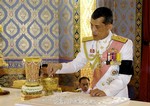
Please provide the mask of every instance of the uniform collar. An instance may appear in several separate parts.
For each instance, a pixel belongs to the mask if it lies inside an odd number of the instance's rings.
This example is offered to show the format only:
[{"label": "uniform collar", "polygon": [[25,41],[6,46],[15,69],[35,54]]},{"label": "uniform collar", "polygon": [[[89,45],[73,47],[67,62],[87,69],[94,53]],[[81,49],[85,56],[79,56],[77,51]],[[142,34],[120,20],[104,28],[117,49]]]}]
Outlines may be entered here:
[{"label": "uniform collar", "polygon": [[113,35],[111,31],[109,31],[109,33],[107,37],[103,39],[98,41],[99,42],[110,41],[111,39],[112,34]]}]

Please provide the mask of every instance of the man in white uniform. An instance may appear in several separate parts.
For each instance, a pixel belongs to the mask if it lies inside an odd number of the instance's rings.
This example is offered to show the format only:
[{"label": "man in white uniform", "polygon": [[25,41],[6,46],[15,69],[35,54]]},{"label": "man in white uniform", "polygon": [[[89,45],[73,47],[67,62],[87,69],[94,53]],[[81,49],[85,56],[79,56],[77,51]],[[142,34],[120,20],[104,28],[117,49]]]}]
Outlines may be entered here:
[{"label": "man in white uniform", "polygon": [[57,74],[72,73],[79,71],[79,70],[85,66],[87,62],[91,62],[91,68],[93,69],[93,73],[92,90],[90,91],[90,95],[93,96],[115,96],[128,97],[128,92],[127,85],[129,82],[133,73],[132,67],[133,55],[133,44],[131,40],[114,34],[111,32],[113,20],[113,16],[112,12],[109,8],[103,7],[101,7],[96,9],[93,13],[91,17],[91,23],[92,37],[83,38],[83,43],[82,43],[80,51],[77,56],[74,60],[68,63],[59,63],[57,64],[53,63],[49,63],[48,65],[49,75]]}]

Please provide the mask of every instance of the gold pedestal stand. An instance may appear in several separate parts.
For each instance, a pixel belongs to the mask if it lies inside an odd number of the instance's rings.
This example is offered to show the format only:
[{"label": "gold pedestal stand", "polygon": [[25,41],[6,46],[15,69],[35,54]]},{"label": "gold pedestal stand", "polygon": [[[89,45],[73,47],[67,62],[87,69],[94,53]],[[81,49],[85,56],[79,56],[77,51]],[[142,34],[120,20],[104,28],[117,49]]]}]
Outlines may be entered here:
[{"label": "gold pedestal stand", "polygon": [[35,98],[43,96],[42,91],[43,91],[43,87],[44,86],[40,85],[39,78],[39,71],[42,59],[38,57],[26,57],[28,58],[24,58],[23,60],[25,68],[25,70],[26,80],[25,85],[22,86],[22,91],[21,89],[22,93],[22,96],[24,100]]}]

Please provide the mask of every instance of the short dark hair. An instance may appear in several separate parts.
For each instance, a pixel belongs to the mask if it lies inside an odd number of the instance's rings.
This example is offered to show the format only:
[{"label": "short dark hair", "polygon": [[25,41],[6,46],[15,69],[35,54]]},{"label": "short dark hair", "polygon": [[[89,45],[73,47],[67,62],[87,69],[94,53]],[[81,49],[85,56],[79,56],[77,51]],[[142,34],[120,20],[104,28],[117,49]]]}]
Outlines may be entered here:
[{"label": "short dark hair", "polygon": [[42,67],[48,67],[48,64],[42,64]]},{"label": "short dark hair", "polygon": [[113,14],[111,10],[112,9],[110,9],[106,7],[100,7],[96,9],[93,13],[91,17],[91,18],[95,20],[96,19],[102,17],[104,17],[104,22],[102,22],[106,25],[107,24],[112,24],[113,22]]},{"label": "short dark hair", "polygon": [[43,67],[48,67],[48,64],[42,64],[40,67],[40,69]]},{"label": "short dark hair", "polygon": [[39,71],[39,75],[41,75],[41,68],[44,67],[48,67],[48,64],[42,64],[40,67]]},{"label": "short dark hair", "polygon": [[81,80],[86,79],[89,81],[91,80],[87,77],[82,77],[80,78],[79,79],[79,83],[81,83]]}]

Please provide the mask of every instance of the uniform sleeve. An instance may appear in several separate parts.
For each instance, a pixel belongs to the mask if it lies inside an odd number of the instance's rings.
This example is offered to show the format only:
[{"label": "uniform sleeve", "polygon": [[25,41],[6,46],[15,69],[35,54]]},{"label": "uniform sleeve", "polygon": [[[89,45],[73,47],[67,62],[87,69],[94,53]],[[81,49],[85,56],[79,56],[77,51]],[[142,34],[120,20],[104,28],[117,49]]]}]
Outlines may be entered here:
[{"label": "uniform sleeve", "polygon": [[77,56],[73,61],[66,63],[62,63],[62,69],[57,71],[56,74],[64,74],[77,72],[86,65],[87,61],[87,59],[86,59],[83,47],[83,43],[80,50],[80,51],[77,55]]},{"label": "uniform sleeve", "polygon": [[129,38],[127,42],[126,43],[126,45],[125,43],[121,50],[120,53],[121,51],[122,56],[122,60],[133,60],[133,43]]},{"label": "uniform sleeve", "polygon": [[117,79],[116,79],[109,84],[111,85],[107,85],[103,91],[105,92],[107,96],[115,96],[116,95],[121,91],[126,88],[128,83],[130,82],[131,76],[132,75],[128,75],[120,74]]},{"label": "uniform sleeve", "polygon": [[[120,91],[126,88],[128,83],[129,83],[132,76],[133,75],[125,74],[119,74],[117,78],[110,83],[110,85],[107,85],[104,90],[104,92],[105,92],[107,96],[113,96],[117,95]],[[127,40],[129,41],[125,44],[124,45],[122,48],[120,52],[121,52],[122,56],[122,60],[133,60],[133,44],[131,40]]]}]

